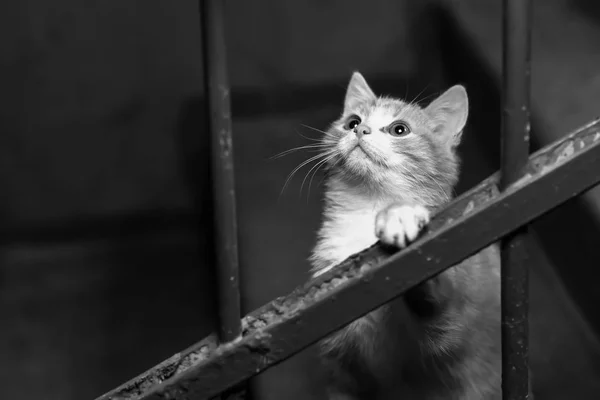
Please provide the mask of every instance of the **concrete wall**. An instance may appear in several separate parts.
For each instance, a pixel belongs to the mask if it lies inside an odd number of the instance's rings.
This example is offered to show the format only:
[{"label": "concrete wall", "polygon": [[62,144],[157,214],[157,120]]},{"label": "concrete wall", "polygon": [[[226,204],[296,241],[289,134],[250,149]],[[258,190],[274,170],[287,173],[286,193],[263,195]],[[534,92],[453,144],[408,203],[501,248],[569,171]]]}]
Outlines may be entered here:
[{"label": "concrete wall", "polygon": [[[197,1],[27,0],[0,4],[0,234],[0,359],[0,398],[63,400],[92,398],[191,344],[213,329],[210,230],[210,207],[207,142],[203,113],[201,44]],[[437,47],[429,42],[430,27],[420,19],[424,1],[331,1],[227,1],[227,33],[230,77],[232,84],[244,309],[253,308],[303,282],[307,276],[306,258],[319,216],[318,190],[308,201],[295,195],[300,183],[291,185],[292,196],[278,198],[285,177],[302,155],[277,163],[267,163],[268,156],[303,143],[295,132],[304,123],[322,127],[339,112],[347,79],[355,68],[365,73],[379,92],[416,96],[426,84],[403,85],[421,76],[434,80],[423,60],[435,54]],[[306,355],[265,373],[255,385],[262,398],[316,399],[321,392],[313,380],[314,360]]]},{"label": "concrete wall", "polygon": [[[1,208],[4,229],[25,223],[44,224],[86,217],[120,214],[156,209],[185,209],[190,207],[189,188],[185,179],[185,148],[190,135],[206,135],[197,121],[191,133],[185,124],[202,112],[188,108],[188,103],[202,94],[202,76],[197,1],[77,1],[63,0],[51,3],[35,0],[3,3],[0,21],[0,131],[2,135],[0,150],[0,181],[4,191]],[[361,1],[325,1],[287,2],[263,1],[227,1],[227,20],[231,81],[235,91],[266,91],[298,84],[345,81],[354,68],[372,74],[407,76],[415,71],[415,58],[408,32],[415,11],[404,1],[373,1],[367,6]],[[203,141],[195,138],[197,146]]]}]

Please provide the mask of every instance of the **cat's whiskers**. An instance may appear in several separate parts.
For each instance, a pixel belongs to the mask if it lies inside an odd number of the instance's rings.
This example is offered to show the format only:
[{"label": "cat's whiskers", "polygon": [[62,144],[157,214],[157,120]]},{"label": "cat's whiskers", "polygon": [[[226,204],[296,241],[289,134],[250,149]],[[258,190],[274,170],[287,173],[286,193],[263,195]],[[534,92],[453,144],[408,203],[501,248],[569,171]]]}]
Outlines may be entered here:
[{"label": "cat's whiskers", "polygon": [[271,160],[279,158],[296,151],[308,149],[316,149],[318,152],[320,149],[324,149],[330,147],[331,147],[331,145],[326,143],[321,143],[317,144],[313,144],[301,146],[287,150],[270,157],[268,158]]},{"label": "cat's whiskers", "polygon": [[425,96],[424,98],[420,99],[419,98],[429,87],[429,85],[426,85],[412,100],[407,103],[410,104],[415,104],[432,96],[432,95]]},{"label": "cat's whiskers", "polygon": [[338,139],[332,133],[325,131],[319,129],[308,125],[302,124],[301,125],[309,129],[313,130],[326,136],[326,137],[336,140]]},{"label": "cat's whiskers", "polygon": [[303,167],[308,164],[321,158],[330,156],[330,155],[334,154],[334,150],[330,149],[329,149],[300,163],[288,176],[280,193],[280,195],[282,195],[293,176]]},{"label": "cat's whiskers", "polygon": [[322,166],[326,165],[326,163],[335,158],[338,155],[335,153],[331,155],[316,163],[308,172],[303,180],[301,188],[301,192],[305,181],[312,171],[313,171],[312,175],[309,181],[307,196],[307,200],[310,195],[310,191],[312,183],[314,177],[318,171]]},{"label": "cat's whiskers", "polygon": [[342,156],[338,155],[336,159],[328,166],[329,167],[325,169],[325,173],[321,178],[317,185],[321,185],[326,177],[327,176],[327,172],[328,170],[330,171],[334,169],[339,163],[343,158]]},{"label": "cat's whiskers", "polygon": [[303,138],[311,141],[318,142],[322,142],[322,139],[320,138],[312,138],[304,135],[297,130],[295,128],[294,132]]}]

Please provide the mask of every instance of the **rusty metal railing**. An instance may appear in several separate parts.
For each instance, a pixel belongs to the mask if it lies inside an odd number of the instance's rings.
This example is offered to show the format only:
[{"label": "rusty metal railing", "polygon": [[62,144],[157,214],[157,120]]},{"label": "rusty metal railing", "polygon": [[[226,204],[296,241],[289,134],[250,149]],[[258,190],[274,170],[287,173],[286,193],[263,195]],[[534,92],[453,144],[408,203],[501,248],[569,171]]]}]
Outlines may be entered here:
[{"label": "rusty metal railing", "polygon": [[499,192],[500,174],[493,175],[468,192],[456,199],[432,219],[428,233],[402,251],[393,254],[377,245],[349,258],[337,267],[300,287],[287,296],[277,299],[243,318],[242,336],[234,342],[219,345],[216,336],[208,337],[98,399],[141,400],[175,399],[194,400],[210,398],[292,356],[328,334],[400,295],[416,285],[440,273],[483,248],[600,182],[600,119],[536,152],[530,157],[521,179]]},{"label": "rusty metal railing", "polygon": [[531,0],[504,0],[504,58],[502,148],[502,170],[455,200],[433,218],[426,234],[402,251],[394,253],[378,244],[348,259],[335,268],[303,285],[287,296],[275,300],[239,320],[239,306],[233,165],[231,149],[231,124],[229,112],[229,90],[226,79],[224,38],[222,30],[223,14],[219,0],[205,0],[203,4],[205,48],[213,146],[215,193],[219,242],[219,272],[220,322],[218,334],[208,337],[98,399],[149,400],[168,399],[195,400],[213,397],[299,352],[320,339],[454,265],[502,238],[502,291],[503,399],[528,399],[528,287],[526,241],[527,223],[600,182],[600,120],[595,121],[529,156],[529,72]]}]

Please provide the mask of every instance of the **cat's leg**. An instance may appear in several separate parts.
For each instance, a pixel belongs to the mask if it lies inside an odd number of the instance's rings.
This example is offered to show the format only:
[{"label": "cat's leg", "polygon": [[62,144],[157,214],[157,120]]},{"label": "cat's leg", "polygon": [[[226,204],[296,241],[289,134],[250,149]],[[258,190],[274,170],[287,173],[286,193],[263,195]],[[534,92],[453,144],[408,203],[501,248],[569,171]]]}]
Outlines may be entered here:
[{"label": "cat's leg", "polygon": [[[407,246],[416,239],[423,228],[429,223],[430,217],[430,213],[428,209],[420,205],[412,205],[397,203],[388,206],[382,210],[376,215],[375,228],[375,233],[381,242],[388,245],[397,247],[401,249]],[[445,281],[435,277],[416,287],[409,290],[404,296],[404,300],[411,311],[418,315],[424,316],[435,313],[436,303],[431,301],[435,298],[434,294],[440,294],[444,292]]]},{"label": "cat's leg", "polygon": [[392,204],[379,212],[376,217],[375,226],[375,234],[382,243],[395,246],[399,248],[404,248],[411,242],[415,240],[423,228],[430,221],[430,213],[428,209],[420,205]]}]

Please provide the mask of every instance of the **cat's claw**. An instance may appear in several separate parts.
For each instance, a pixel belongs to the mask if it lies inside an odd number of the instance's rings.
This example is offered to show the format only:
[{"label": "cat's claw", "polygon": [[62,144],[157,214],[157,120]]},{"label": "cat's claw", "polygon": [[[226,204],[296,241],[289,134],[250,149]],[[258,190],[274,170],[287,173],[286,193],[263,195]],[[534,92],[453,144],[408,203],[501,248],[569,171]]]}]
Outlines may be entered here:
[{"label": "cat's claw", "polygon": [[415,240],[420,232],[430,219],[430,213],[425,207],[418,205],[393,204],[385,208],[377,214],[375,224],[375,234],[381,242],[387,245],[395,246],[402,249]]}]

